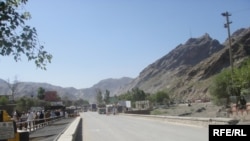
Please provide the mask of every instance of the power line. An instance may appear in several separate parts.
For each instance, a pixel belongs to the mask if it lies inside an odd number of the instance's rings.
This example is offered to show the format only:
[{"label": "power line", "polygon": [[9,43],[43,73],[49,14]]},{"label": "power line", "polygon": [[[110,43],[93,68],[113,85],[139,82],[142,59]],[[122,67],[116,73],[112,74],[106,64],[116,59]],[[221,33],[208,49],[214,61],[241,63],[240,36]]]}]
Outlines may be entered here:
[{"label": "power line", "polygon": [[235,14],[242,13],[243,12],[250,11],[250,8],[245,8],[243,9],[239,9],[232,12]]}]

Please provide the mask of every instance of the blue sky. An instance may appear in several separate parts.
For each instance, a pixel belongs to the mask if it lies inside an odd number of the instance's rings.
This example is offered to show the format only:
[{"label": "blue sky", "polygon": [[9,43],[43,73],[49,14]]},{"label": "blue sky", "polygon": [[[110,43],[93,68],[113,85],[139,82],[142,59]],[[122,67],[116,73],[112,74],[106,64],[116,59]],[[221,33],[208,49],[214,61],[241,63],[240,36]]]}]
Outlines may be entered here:
[{"label": "blue sky", "polygon": [[245,27],[250,27],[250,0],[143,0],[59,0],[29,0],[28,4],[23,8],[31,13],[32,19],[26,23],[37,29],[40,44],[45,45],[45,50],[52,54],[53,58],[51,64],[48,64],[46,71],[38,69],[32,61],[28,62],[24,56],[21,62],[15,62],[12,57],[4,57],[0,56],[0,78],[5,80],[9,79],[12,81],[16,76],[18,81],[27,82],[44,82],[63,87],[88,88],[106,78],[137,77],[142,70],[155,61],[165,55],[179,44],[184,43],[191,37],[196,38],[208,33],[212,38],[217,39],[222,43],[227,37],[227,30],[222,26],[226,21],[225,17],[221,16],[221,13],[227,11],[231,13],[230,19],[233,23],[230,25],[231,29],[231,33],[240,28]]}]

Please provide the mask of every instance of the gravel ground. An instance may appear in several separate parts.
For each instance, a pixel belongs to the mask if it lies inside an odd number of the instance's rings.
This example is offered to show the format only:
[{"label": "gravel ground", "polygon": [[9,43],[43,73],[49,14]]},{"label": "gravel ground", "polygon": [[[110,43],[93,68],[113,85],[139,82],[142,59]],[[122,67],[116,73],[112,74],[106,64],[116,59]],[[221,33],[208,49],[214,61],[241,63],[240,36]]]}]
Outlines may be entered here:
[{"label": "gravel ground", "polygon": [[[159,108],[152,111],[151,114],[163,115],[172,116],[179,116],[198,117],[204,117],[208,118],[223,117],[228,117],[227,113],[225,110],[221,110],[221,112],[217,112],[221,109],[222,109],[222,106],[217,106],[211,103],[192,103],[190,107],[186,104],[180,104],[175,106],[162,108]],[[233,115],[229,115],[230,118],[241,119],[250,121],[250,114],[246,115],[246,113],[244,116],[238,115],[239,116]]]},{"label": "gravel ground", "polygon": [[164,107],[153,110],[151,114],[158,114],[162,115],[177,116],[184,116],[207,117],[217,117],[217,112],[221,107],[213,105],[214,104],[208,103],[192,103],[191,106],[189,106],[186,104],[181,104],[169,107]]}]

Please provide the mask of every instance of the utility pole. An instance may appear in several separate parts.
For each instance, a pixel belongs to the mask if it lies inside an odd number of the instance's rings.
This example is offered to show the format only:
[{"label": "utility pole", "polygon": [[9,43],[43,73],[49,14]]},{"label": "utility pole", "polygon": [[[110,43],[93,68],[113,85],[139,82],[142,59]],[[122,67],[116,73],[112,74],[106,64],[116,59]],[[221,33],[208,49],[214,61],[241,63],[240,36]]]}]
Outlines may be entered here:
[{"label": "utility pole", "polygon": [[233,22],[229,21],[229,16],[230,16],[232,15],[227,12],[224,13],[220,14],[225,17],[226,17],[226,23],[224,25],[225,28],[227,28],[228,32],[229,48],[229,53],[230,61],[231,71],[233,75],[233,65],[232,52],[231,41],[230,28],[230,24]]},{"label": "utility pole", "polygon": [[[232,52],[231,41],[230,28],[230,24],[233,22],[229,21],[229,16],[231,16],[231,14],[226,11],[227,12],[225,12],[221,14],[222,16],[226,17],[226,23],[224,25],[225,28],[227,28],[228,32],[229,48],[230,65],[231,67],[231,81],[230,92],[232,96],[234,92],[234,88],[233,75],[234,71],[233,69],[233,65]],[[227,99],[227,105],[231,102],[229,101],[231,100]]]}]

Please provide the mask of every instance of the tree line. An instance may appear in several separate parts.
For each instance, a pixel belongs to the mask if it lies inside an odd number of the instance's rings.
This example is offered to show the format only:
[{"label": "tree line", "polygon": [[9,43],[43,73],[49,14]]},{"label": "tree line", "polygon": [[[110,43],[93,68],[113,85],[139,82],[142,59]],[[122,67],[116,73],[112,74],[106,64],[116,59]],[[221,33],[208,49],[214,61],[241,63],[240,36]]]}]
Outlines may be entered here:
[{"label": "tree line", "polygon": [[120,95],[118,95],[110,96],[110,92],[109,90],[105,90],[104,95],[100,89],[97,89],[96,92],[96,98],[97,104],[102,105],[109,104],[113,104],[118,102],[119,101],[131,101],[133,107],[135,107],[135,102],[137,101],[141,101],[148,100],[152,103],[155,104],[164,105],[162,104],[166,105],[170,104],[171,100],[168,91],[159,91],[153,94],[146,93],[142,90],[140,88],[136,87],[137,88],[133,88],[132,90]]}]

